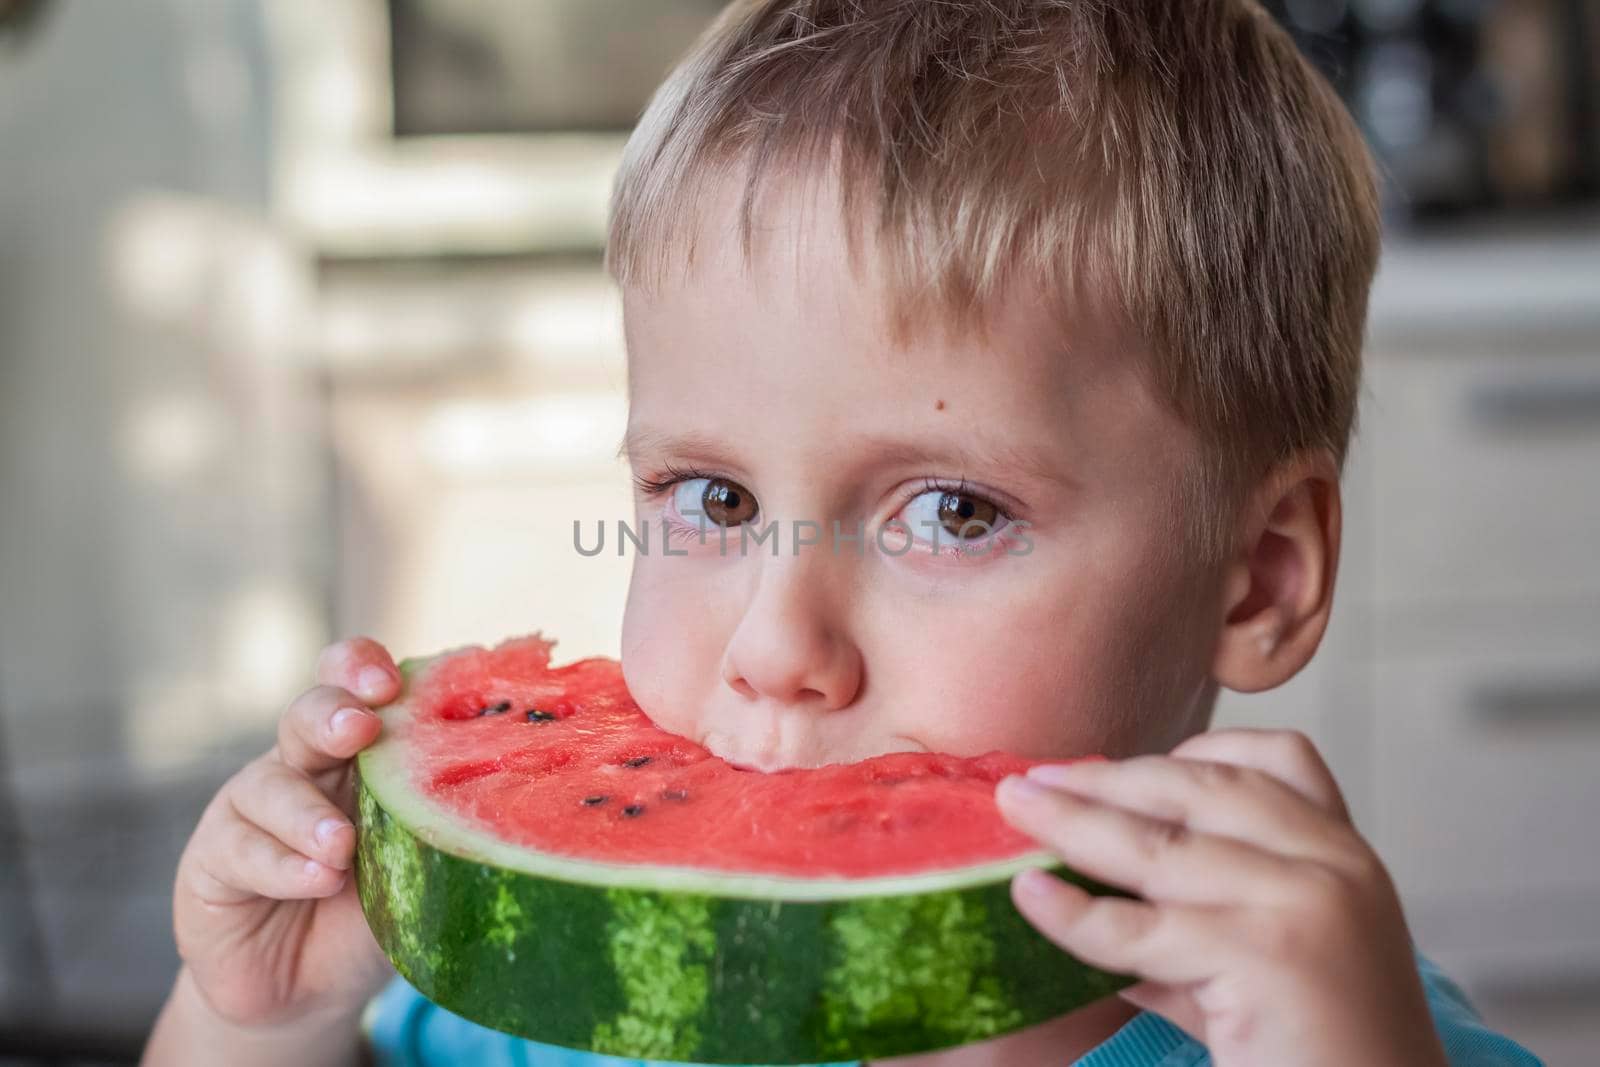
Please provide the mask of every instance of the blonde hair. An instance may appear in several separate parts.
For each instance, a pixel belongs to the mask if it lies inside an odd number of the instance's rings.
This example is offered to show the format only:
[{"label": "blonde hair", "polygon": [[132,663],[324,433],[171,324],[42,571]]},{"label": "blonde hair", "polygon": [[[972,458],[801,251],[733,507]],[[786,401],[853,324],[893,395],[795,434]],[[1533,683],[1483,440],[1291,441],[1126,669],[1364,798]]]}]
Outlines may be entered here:
[{"label": "blonde hair", "polygon": [[960,328],[982,327],[995,297],[1022,282],[1038,288],[1064,337],[1084,299],[1110,311],[1151,353],[1146,370],[1158,393],[1198,433],[1204,455],[1184,493],[1201,550],[1210,558],[1227,551],[1239,492],[1276,462],[1304,449],[1326,448],[1341,466],[1355,418],[1367,297],[1379,249],[1379,210],[1373,162],[1353,121],[1332,89],[1255,0],[735,0],[719,14],[653,96],[625,149],[613,192],[605,268],[620,285],[652,287],[674,262],[693,263],[693,220],[704,191],[738,162],[746,165],[740,241],[748,262],[754,199],[764,176],[779,168],[838,168],[852,255],[861,196],[874,193],[878,245],[894,302],[888,313],[901,343],[930,312]]}]

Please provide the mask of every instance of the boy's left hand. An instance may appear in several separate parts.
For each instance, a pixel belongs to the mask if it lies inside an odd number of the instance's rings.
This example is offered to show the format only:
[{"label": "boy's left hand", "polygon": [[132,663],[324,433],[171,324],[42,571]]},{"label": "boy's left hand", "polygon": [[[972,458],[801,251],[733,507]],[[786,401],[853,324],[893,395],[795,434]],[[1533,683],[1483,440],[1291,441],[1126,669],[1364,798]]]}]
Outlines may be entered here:
[{"label": "boy's left hand", "polygon": [[1218,1066],[1320,1064],[1423,1067],[1446,1064],[1421,985],[1397,893],[1379,858],[1355,829],[1332,774],[1305,735],[1287,731],[1227,730],[1195,735],[1164,756],[1045,765],[1000,783],[996,798],[1006,818],[1086,876],[1137,893],[1143,900],[1096,896],[1038,869],[1016,876],[1011,891],[1019,911],[1049,939],[1086,962],[1143,979],[1121,995],[1139,1007],[1162,1014],[1206,1046]]}]

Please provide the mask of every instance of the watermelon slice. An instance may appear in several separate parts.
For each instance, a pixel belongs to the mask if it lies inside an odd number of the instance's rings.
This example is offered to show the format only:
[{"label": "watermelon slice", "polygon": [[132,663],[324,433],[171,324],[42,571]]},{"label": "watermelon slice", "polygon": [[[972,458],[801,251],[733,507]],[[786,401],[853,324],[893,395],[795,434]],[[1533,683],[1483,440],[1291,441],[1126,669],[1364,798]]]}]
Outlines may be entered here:
[{"label": "watermelon slice", "polygon": [[400,973],[434,1002],[477,1023],[537,1041],[622,1056],[710,1063],[810,1063],[905,1054],[984,1039],[1044,1021],[1130,984],[1067,956],[1025,921],[1010,902],[1009,878],[1027,866],[1045,866],[1098,893],[1112,891],[1075,874],[1002,819],[992,797],[996,781],[1035,762],[997,752],[969,758],[919,752],[886,754],[856,763],[765,773],[736,768],[689,740],[656,728],[629,696],[616,660],[596,657],[551,667],[552,642],[537,634],[488,649],[473,647],[404,663],[405,692],[381,712],[384,733],[359,759],[357,885],[367,922]]}]

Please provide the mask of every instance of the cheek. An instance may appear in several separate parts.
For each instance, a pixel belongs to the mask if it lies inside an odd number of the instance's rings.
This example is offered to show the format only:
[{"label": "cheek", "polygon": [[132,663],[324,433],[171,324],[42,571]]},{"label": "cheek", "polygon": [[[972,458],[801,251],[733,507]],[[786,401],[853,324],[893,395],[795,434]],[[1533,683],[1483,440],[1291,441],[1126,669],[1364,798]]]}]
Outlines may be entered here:
[{"label": "cheek", "polygon": [[[717,600],[694,582],[671,581],[655,558],[636,554],[623,617],[620,657],[624,679],[632,697],[652,720],[668,731],[692,737],[711,686],[720,684],[721,643],[717,639],[719,628],[715,619],[707,616],[707,607]],[[676,557],[668,562],[667,572],[678,572],[670,564],[682,562]]]},{"label": "cheek", "polygon": [[1001,748],[1030,758],[1057,758],[1094,753],[1123,756],[1146,750],[1182,712],[1180,695],[1197,676],[1175,600],[1149,588],[1150,571],[1137,581],[1117,581],[1108,567],[1093,581],[1065,573],[1008,597],[996,597],[1007,609],[980,626],[934,613],[911,641],[903,630],[880,647],[895,648],[892,677],[880,670],[879,678],[918,699],[897,704],[898,728],[932,748],[970,755]]},{"label": "cheek", "polygon": [[1041,585],[1032,575],[1015,589],[990,589],[967,610],[957,610],[950,600],[945,608],[904,616],[876,642],[875,677],[892,696],[877,694],[897,721],[895,728],[933,749],[968,755],[1000,749],[1035,759],[1099,752],[1108,733],[1102,693],[1110,687],[1106,663],[1094,638],[1097,606],[1083,601],[1083,591],[1063,576]]}]

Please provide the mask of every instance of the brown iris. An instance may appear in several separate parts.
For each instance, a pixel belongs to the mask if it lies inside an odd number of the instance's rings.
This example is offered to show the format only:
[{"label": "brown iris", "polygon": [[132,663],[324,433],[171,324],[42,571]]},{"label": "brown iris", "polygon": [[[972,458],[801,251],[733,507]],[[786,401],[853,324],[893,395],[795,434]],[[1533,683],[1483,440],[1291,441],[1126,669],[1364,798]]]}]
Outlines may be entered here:
[{"label": "brown iris", "polygon": [[747,489],[735,482],[720,478],[711,478],[702,497],[701,507],[708,519],[721,526],[735,526],[753,518],[757,510],[755,498]]},{"label": "brown iris", "polygon": [[978,497],[952,492],[945,492],[940,497],[938,509],[939,520],[943,530],[967,540],[979,539],[994,531],[1000,517],[998,509],[992,504]]}]

